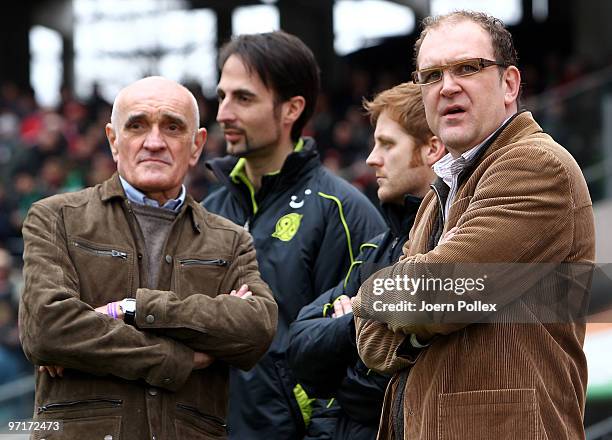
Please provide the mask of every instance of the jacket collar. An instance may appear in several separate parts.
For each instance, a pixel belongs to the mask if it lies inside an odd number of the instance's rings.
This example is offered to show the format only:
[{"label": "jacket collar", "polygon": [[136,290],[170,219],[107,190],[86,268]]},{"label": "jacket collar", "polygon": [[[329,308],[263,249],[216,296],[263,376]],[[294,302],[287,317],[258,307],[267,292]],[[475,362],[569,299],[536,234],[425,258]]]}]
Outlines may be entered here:
[{"label": "jacket collar", "polygon": [[254,187],[249,181],[244,170],[246,159],[229,156],[218,158],[205,162],[206,167],[211,170],[219,182],[242,203],[247,210],[257,213],[259,203],[272,189],[289,187],[306,175],[313,169],[320,165],[320,161],[315,142],[312,138],[305,137],[300,139],[294,151],[288,155],[280,170],[263,176],[261,187],[256,193]]},{"label": "jacket collar", "polygon": [[[127,197],[120,181],[118,173],[116,171],[112,177],[101,184],[100,193],[102,202],[106,202],[118,198],[127,201]],[[185,200],[179,212],[179,217],[185,210],[190,217],[193,228],[197,233],[201,233],[201,225],[203,221],[205,221],[201,206],[187,193]]]},{"label": "jacket collar", "polygon": [[541,127],[535,122],[531,113],[525,110],[516,113],[505,122],[485,143],[475,156],[468,161],[462,173],[464,175],[469,175],[481,160],[503,147],[529,135],[542,131]]},{"label": "jacket collar", "polygon": [[[296,145],[296,149],[287,157],[282,167],[279,171],[265,175],[262,180],[262,188],[269,180],[279,179],[283,181],[292,180],[290,181],[298,180],[301,175],[320,163],[315,141],[311,138],[306,137],[301,139]],[[205,164],[215,175],[222,184],[227,185],[240,185],[242,181],[237,177],[243,172],[246,161],[245,158],[237,158],[229,155],[220,158],[216,158],[205,162]]]},{"label": "jacket collar", "polygon": [[388,203],[381,204],[381,209],[383,216],[393,235],[397,237],[408,234],[413,224],[417,212],[421,203],[422,199],[411,195],[406,195],[404,199],[403,205]]}]

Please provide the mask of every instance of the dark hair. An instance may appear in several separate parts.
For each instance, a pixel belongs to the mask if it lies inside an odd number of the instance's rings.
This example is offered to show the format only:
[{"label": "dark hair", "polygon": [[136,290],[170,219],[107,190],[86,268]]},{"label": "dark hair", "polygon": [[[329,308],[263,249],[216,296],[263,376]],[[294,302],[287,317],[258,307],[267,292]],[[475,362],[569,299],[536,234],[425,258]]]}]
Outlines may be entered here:
[{"label": "dark hair", "polygon": [[378,119],[382,113],[386,111],[392,120],[398,123],[403,129],[408,134],[417,140],[418,145],[422,145],[427,143],[433,135],[426,120],[425,112],[421,94],[421,87],[412,83],[403,83],[378,94],[370,101],[364,99],[363,105],[370,117],[371,125],[376,126]]},{"label": "dark hair", "polygon": [[320,85],[319,67],[311,50],[297,37],[282,31],[268,32],[270,33],[240,35],[224,45],[220,50],[219,59],[219,66],[221,70],[229,57],[235,55],[241,59],[247,69],[251,72],[255,71],[266,87],[274,91],[277,103],[283,102],[295,96],[302,96],[305,100],[304,110],[291,129],[291,137],[294,142],[298,140],[304,127],[312,115],[314,111]]}]

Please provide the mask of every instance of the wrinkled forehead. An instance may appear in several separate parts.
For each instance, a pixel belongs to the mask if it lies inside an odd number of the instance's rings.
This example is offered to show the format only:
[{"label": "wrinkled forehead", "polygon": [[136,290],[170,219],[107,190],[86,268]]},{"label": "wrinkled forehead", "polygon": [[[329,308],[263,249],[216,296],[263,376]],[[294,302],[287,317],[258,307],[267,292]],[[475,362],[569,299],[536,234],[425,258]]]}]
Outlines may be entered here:
[{"label": "wrinkled forehead", "polygon": [[163,78],[146,78],[132,84],[121,91],[116,98],[114,108],[116,117],[126,118],[133,113],[141,113],[154,115],[158,113],[166,113],[180,115],[190,123],[195,122],[197,125],[197,104],[194,97],[186,88],[179,84]]},{"label": "wrinkled forehead", "polygon": [[494,59],[494,54],[491,37],[487,31],[477,23],[467,19],[444,21],[428,30],[422,42],[417,59],[419,69],[443,65],[470,58],[479,58]]}]

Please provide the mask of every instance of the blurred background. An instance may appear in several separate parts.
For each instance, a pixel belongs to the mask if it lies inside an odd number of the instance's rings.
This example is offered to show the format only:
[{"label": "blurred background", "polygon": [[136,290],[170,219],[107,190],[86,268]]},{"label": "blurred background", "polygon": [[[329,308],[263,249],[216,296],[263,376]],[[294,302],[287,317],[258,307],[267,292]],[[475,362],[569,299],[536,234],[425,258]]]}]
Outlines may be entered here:
[{"label": "blurred background", "polygon": [[[422,17],[462,8],[487,12],[505,21],[515,38],[524,85],[523,107],[533,112],[541,126],[573,154],[585,174],[594,203],[596,217],[597,263],[612,263],[612,25],[612,3],[607,0],[506,0],[495,2],[482,0],[173,0],[19,0],[0,13],[0,427],[8,420],[31,417],[33,401],[33,371],[20,350],[17,332],[17,307],[21,286],[22,221],[33,201],[56,193],[80,189],[106,180],[115,169],[104,134],[114,96],[122,87],[143,76],[158,74],[187,84],[199,101],[202,125],[210,131],[204,157],[188,177],[189,192],[199,201],[217,186],[202,162],[225,153],[224,141],[216,121],[217,48],[233,35],[282,29],[301,37],[317,56],[322,72],[323,87],[314,116],[303,134],[316,137],[324,164],[376,201],[376,182],[364,163],[372,143],[372,129],[360,106],[363,98],[407,80],[413,68],[412,51]],[[586,420],[588,439],[612,439],[612,318],[605,314],[589,327],[585,348],[589,362],[589,383]],[[597,294],[607,299],[612,293],[607,288]]]}]

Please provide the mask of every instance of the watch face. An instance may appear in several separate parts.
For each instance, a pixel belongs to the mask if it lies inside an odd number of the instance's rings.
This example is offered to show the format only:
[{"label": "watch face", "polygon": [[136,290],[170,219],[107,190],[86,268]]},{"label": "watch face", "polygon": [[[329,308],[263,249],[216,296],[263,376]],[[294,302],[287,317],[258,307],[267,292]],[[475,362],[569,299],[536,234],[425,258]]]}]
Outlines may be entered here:
[{"label": "watch face", "polygon": [[136,301],[133,299],[127,299],[121,302],[124,310],[124,313],[134,313],[136,309]]}]

